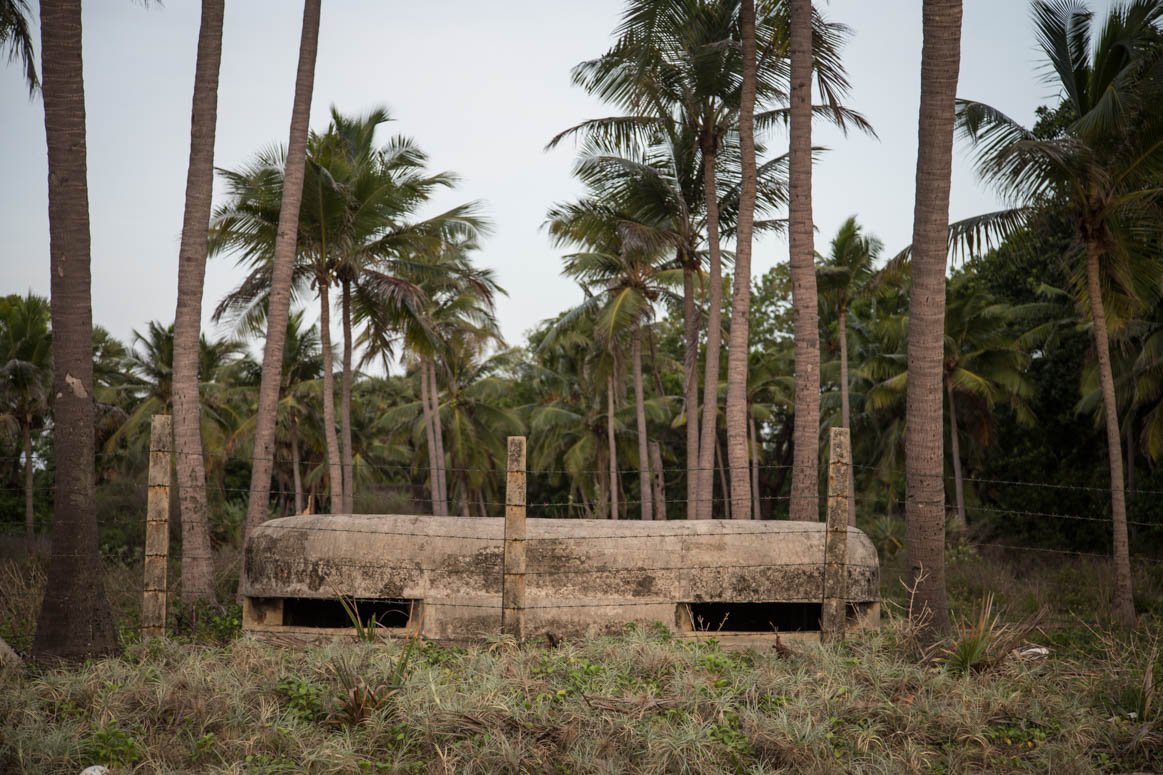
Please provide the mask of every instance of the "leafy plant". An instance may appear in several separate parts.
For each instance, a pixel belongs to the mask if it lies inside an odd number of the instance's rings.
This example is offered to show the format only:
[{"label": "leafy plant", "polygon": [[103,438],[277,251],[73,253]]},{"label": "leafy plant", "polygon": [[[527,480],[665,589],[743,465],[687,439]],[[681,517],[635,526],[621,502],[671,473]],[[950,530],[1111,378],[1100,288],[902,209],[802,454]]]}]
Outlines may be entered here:
[{"label": "leafy plant", "polygon": [[93,726],[83,746],[86,756],[91,759],[109,766],[125,766],[135,764],[142,756],[142,749],[131,736],[119,727],[115,720],[99,728]]},{"label": "leafy plant", "polygon": [[294,675],[286,675],[278,680],[277,688],[287,701],[287,707],[290,714],[304,721],[315,721],[322,713],[322,699],[323,687]]},{"label": "leafy plant", "polygon": [[1030,634],[1038,625],[1046,611],[1042,610],[1018,623],[1002,623],[1000,615],[994,612],[994,596],[991,591],[982,601],[976,619],[971,622],[962,622],[958,628],[961,632],[945,650],[939,660],[955,673],[965,675],[971,672],[980,672],[996,665]]}]

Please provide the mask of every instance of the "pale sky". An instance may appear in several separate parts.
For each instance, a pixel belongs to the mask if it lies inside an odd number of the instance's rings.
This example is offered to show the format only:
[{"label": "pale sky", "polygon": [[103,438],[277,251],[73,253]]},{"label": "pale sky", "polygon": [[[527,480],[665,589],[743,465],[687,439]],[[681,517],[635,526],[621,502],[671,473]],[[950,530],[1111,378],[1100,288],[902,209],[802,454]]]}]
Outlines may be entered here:
[{"label": "pale sky", "polygon": [[[548,206],[581,193],[569,174],[574,150],[567,144],[549,153],[542,150],[550,136],[582,120],[615,113],[570,84],[570,67],[607,49],[622,9],[622,0],[555,1],[533,0],[402,2],[395,0],[325,0],[323,7],[311,126],[325,130],[330,104],[351,115],[384,103],[396,119],[383,134],[409,134],[431,156],[431,168],[456,172],[463,184],[432,203],[436,209],[479,198],[496,227],[477,259],[496,270],[510,297],[499,300],[498,315],[509,343],[521,344],[525,331],[580,299],[580,292],[560,275],[560,258],[540,228]],[[83,16],[91,217],[94,321],[126,341],[150,320],[173,321],[177,256],[182,218],[199,3],[175,0],[146,8],[128,0],[88,0]],[[870,118],[880,139],[819,128],[813,140],[832,149],[814,168],[814,203],[818,250],[852,213],[893,252],[911,241],[921,43],[921,0],[834,0],[820,5],[826,15],[853,27],[844,58],[853,86],[849,104]],[[215,163],[228,168],[243,166],[263,146],[287,141],[303,4],[286,0],[227,0]],[[18,65],[0,66],[0,235],[0,294],[49,291],[47,168],[41,101],[29,101]],[[988,102],[1024,122],[1032,122],[1035,107],[1058,99],[1041,80],[1028,3],[1023,0],[966,0],[959,95]],[[1000,205],[976,180],[962,148],[955,153],[951,217],[956,220]],[[229,258],[211,260],[206,279],[204,327],[214,306],[243,276]],[[754,274],[787,260],[787,242],[772,237],[756,245]],[[781,137],[769,143],[776,152],[787,142]]]}]

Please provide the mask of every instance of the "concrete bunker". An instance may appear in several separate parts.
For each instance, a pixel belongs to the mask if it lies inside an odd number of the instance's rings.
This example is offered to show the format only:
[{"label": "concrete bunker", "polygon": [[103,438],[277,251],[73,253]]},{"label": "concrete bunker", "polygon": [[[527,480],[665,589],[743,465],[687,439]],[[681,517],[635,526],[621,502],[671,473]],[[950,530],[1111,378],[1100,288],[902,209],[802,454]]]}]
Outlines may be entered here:
[{"label": "concrete bunker", "polygon": [[[525,631],[528,638],[550,633],[559,638],[580,638],[615,631],[630,623],[662,623],[682,638],[715,638],[739,645],[769,641],[777,631],[783,637],[818,637],[822,602],[825,523],[711,520],[651,522],[541,519],[527,521]],[[268,521],[253,530],[245,546],[243,627],[258,636],[291,642],[307,642],[348,635],[354,631],[339,596],[353,602],[364,621],[372,615],[388,634],[419,633],[434,640],[469,641],[500,631],[504,519],[389,515],[303,515]],[[875,548],[860,530],[848,528],[847,627],[875,627],[879,619],[879,567]]]}]

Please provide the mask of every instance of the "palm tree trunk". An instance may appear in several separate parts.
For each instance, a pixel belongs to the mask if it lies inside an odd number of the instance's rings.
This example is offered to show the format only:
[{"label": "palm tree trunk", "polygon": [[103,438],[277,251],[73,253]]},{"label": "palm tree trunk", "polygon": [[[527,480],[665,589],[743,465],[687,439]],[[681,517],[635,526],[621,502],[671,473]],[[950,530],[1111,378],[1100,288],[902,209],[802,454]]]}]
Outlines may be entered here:
[{"label": "palm tree trunk", "polygon": [[756,520],[761,519],[761,507],[759,481],[759,450],[756,423],[748,407],[748,418],[751,452],[751,481],[752,503],[752,518]]},{"label": "palm tree trunk", "polygon": [[710,258],[709,281],[709,306],[704,371],[703,401],[697,501],[699,505],[699,519],[710,519],[712,515],[714,480],[714,459],[717,442],[717,401],[720,364],[722,277],[718,224],[719,217],[715,171],[715,139],[708,139],[704,141],[703,164],[709,254]]},{"label": "palm tree trunk", "polygon": [[632,334],[632,353],[639,460],[639,480],[641,520],[651,520],[653,516],[652,486],[650,479],[650,472],[647,431],[644,403],[644,393],[642,365],[641,326],[635,323]]},{"label": "palm tree trunk", "polygon": [[181,588],[183,602],[192,603],[199,599],[214,601],[213,563],[210,545],[206,483],[200,422],[201,418],[198,365],[202,305],[214,171],[213,158],[216,131],[217,97],[221,56],[224,0],[203,0],[195,74],[191,121],[191,139],[182,234],[179,255],[177,303],[173,336],[173,376],[172,383],[174,447],[178,462],[176,468],[182,536]]},{"label": "palm tree trunk", "polygon": [[1136,619],[1133,602],[1125,496],[1123,481],[1123,466],[1108,335],[1099,271],[1100,245],[1090,242],[1087,246],[1087,269],[1088,291],[1093,322],[1103,400],[1110,472],[1113,531],[1113,550],[1114,584],[1112,607],[1113,618],[1118,625],[1125,628],[1134,628]]},{"label": "palm tree trunk", "polygon": [[614,412],[615,391],[613,376],[607,378],[607,416],[608,456],[609,476],[610,480],[609,493],[611,519],[618,519],[618,480]]},{"label": "palm tree trunk", "polygon": [[959,445],[959,435],[953,386],[951,380],[946,378],[945,383],[949,408],[949,416],[951,451],[954,473],[956,509],[956,523],[958,531],[963,531],[967,529],[967,520],[965,511],[962,474]]},{"label": "palm tree trunk", "polygon": [[1126,435],[1126,492],[1128,502],[1133,499],[1135,487],[1135,463],[1134,428],[1133,416],[1127,420],[1125,435]]},{"label": "palm tree trunk", "polygon": [[697,317],[694,294],[693,270],[688,262],[683,262],[685,348],[684,355],[684,401],[686,412],[686,511],[688,520],[699,518],[699,442],[698,382],[697,367],[699,343]]},{"label": "palm tree trunk", "polygon": [[430,395],[432,403],[434,436],[435,434],[437,475],[439,480],[438,493],[441,515],[449,515],[449,492],[447,482],[447,472],[445,462],[445,452],[442,428],[442,420],[440,410],[439,391],[436,368],[434,359],[428,359]]},{"label": "palm tree trunk", "polygon": [[289,310],[292,277],[297,248],[297,231],[305,172],[307,136],[319,32],[321,0],[305,0],[302,29],[282,200],[273,259],[271,286],[268,302],[267,333],[262,366],[246,527],[247,531],[265,520],[268,508],[282,361]]},{"label": "palm tree trunk", "polygon": [[731,488],[731,512],[735,519],[757,518],[759,514],[752,515],[751,478],[748,449],[748,404],[747,399],[752,232],[756,192],[756,163],[754,143],[754,109],[756,85],[755,28],[754,0],[743,0],[741,12],[741,27],[743,62],[739,127],[742,170],[737,234],[732,315],[728,353],[726,413],[727,449]]},{"label": "palm tree trunk", "polygon": [[908,373],[906,419],[906,550],[911,577],[909,610],[915,622],[924,625],[923,637],[931,640],[950,631],[944,569],[945,522],[942,377],[948,219],[955,96],[959,70],[962,0],[923,0],[923,40],[913,241],[911,268],[907,362]]},{"label": "palm tree trunk", "polygon": [[790,59],[789,198],[788,214],[789,262],[793,306],[795,365],[793,461],[789,516],[792,520],[819,521],[818,493],[820,358],[818,322],[818,302],[814,265],[811,148],[812,0],[791,0]]},{"label": "palm tree trunk", "polygon": [[[850,430],[850,392],[848,354],[846,342],[846,328],[847,306],[841,305],[838,312],[838,322],[841,378],[842,427]],[[855,506],[854,465],[849,465],[849,481],[848,522],[849,526],[855,527]]]},{"label": "palm tree trunk", "polygon": [[333,359],[330,332],[329,278],[325,276],[317,276],[317,283],[320,306],[320,336],[323,366],[322,375],[323,431],[327,458],[329,487],[329,513],[343,513],[343,487],[341,463],[336,432]]},{"label": "palm tree trunk", "polygon": [[651,478],[652,486],[653,510],[653,520],[663,521],[667,520],[667,514],[665,494],[665,476],[661,454],[660,443],[656,441],[650,441],[649,450],[652,472]]},{"label": "palm tree trunk", "polygon": [[458,472],[460,487],[460,501],[461,517],[470,517],[470,490],[467,472],[463,463]]},{"label": "palm tree trunk", "polygon": [[351,419],[352,375],[352,336],[350,302],[350,280],[345,278],[342,282],[342,310],[343,344],[341,386],[341,406],[340,417],[342,440],[342,512],[347,513],[354,513],[353,449]]},{"label": "palm tree trunk", "polygon": [[290,436],[290,441],[292,456],[293,480],[295,509],[295,513],[299,514],[303,513],[304,507],[304,497],[301,470],[301,456],[298,441],[297,427],[293,424],[292,425]]},{"label": "palm tree trunk", "polygon": [[56,466],[52,547],[43,602],[39,614],[33,652],[36,657],[75,659],[118,652],[118,641],[106,595],[99,556],[95,503],[95,460],[90,248],[84,85],[83,81],[81,5],[67,0],[43,0],[40,4],[43,75],[42,91],[47,141],[53,379],[54,451]]},{"label": "palm tree trunk", "polygon": [[32,456],[31,433],[31,418],[27,418],[21,425],[23,440],[25,467],[25,517],[26,539],[30,547],[35,537],[35,517],[33,497],[34,477],[34,472]]},{"label": "palm tree trunk", "polygon": [[716,438],[715,453],[715,462],[718,469],[723,506],[723,515],[725,519],[732,519],[732,503],[729,494],[729,485],[725,468],[726,461],[721,442]]},{"label": "palm tree trunk", "polygon": [[435,432],[433,427],[432,410],[430,403],[429,374],[426,361],[422,361],[419,371],[420,377],[422,410],[425,426],[427,449],[430,473],[430,493],[432,513],[438,516],[442,515],[438,500],[439,480],[436,458]]}]

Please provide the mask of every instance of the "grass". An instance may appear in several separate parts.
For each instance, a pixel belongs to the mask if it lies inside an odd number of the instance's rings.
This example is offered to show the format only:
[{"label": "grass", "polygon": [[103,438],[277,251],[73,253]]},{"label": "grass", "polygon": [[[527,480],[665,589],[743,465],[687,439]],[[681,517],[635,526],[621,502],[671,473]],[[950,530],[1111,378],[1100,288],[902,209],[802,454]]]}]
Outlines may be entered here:
[{"label": "grass", "polygon": [[[202,611],[173,639],[142,642],[124,625],[124,655],[67,668],[33,669],[0,675],[0,773],[74,773],[91,764],[109,765],[114,772],[307,773],[798,773],[1125,772],[1163,769],[1163,715],[1159,710],[1161,620],[1148,611],[1136,633],[1114,634],[1083,613],[1104,590],[1101,576],[1071,577],[1070,595],[1054,596],[1055,582],[1084,568],[1008,563],[1004,556],[953,556],[949,566],[951,597],[967,631],[928,660],[916,658],[907,624],[890,615],[882,629],[835,645],[794,643],[794,653],[723,651],[717,642],[676,641],[664,627],[644,626],[582,644],[517,644],[501,638],[466,649],[421,644],[406,658],[407,640],[375,644],[356,640],[301,650],[274,647],[238,634],[230,610]],[[37,562],[0,561],[0,624],[15,647],[26,648],[42,580]],[[1047,657],[1019,658],[1006,641],[1022,617],[1056,599],[1060,603],[1026,642],[1048,646]],[[133,608],[130,569],[112,565],[108,585],[119,621],[133,622]],[[1139,582],[1146,595],[1156,588],[1149,577]],[[997,605],[982,603],[991,592]]]}]

